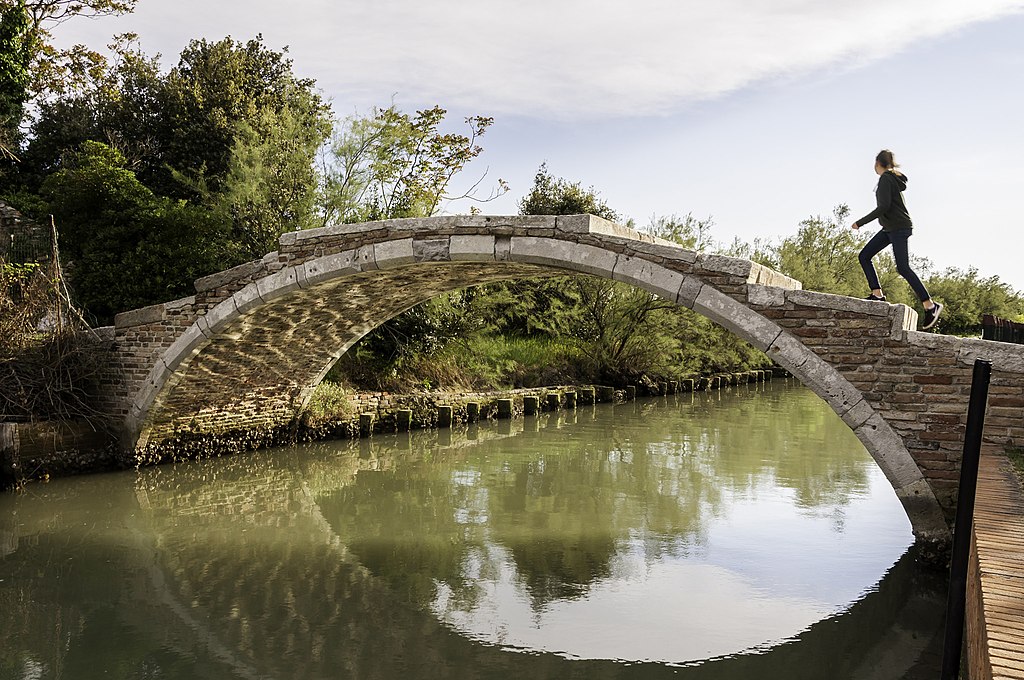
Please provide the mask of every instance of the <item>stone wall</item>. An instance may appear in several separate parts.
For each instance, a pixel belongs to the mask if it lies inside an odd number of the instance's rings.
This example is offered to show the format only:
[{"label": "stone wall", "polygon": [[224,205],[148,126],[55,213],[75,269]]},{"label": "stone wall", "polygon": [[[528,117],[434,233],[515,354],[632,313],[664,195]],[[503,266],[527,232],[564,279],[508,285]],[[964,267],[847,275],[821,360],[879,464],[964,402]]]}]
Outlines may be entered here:
[{"label": "stone wall", "polygon": [[0,488],[7,488],[23,481],[124,467],[128,463],[109,432],[96,429],[86,421],[48,422],[30,423],[0,423]]}]

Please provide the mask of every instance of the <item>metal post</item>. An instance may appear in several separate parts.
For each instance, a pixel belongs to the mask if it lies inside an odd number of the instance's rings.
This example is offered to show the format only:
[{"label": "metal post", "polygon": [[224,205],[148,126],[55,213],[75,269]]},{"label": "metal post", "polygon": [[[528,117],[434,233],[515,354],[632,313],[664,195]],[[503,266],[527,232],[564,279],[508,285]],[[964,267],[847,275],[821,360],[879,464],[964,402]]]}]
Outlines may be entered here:
[{"label": "metal post", "polygon": [[977,359],[974,367],[961,466],[947,601],[946,623],[941,676],[941,680],[956,680],[959,675],[963,641],[967,575],[982,436],[992,365],[990,361]]}]

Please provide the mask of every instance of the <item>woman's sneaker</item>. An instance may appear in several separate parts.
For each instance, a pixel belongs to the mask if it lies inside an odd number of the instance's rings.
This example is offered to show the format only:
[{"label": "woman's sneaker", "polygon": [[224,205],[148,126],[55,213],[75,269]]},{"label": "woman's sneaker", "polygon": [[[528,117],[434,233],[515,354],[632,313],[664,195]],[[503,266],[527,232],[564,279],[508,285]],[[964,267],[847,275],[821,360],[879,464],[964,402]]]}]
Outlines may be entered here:
[{"label": "woman's sneaker", "polygon": [[886,301],[886,296],[885,298],[884,294],[881,296],[877,296],[872,293],[864,298],[865,300],[876,301]]},{"label": "woman's sneaker", "polygon": [[933,327],[936,323],[943,309],[943,304],[934,301],[934,306],[930,309],[926,309],[923,319],[923,323],[920,330],[927,330]]}]

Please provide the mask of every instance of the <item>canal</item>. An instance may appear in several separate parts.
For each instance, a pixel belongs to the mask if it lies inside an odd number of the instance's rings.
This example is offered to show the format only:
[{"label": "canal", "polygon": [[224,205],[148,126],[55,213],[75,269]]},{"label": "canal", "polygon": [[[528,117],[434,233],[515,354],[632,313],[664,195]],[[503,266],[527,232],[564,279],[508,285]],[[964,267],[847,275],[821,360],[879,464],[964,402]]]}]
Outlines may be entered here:
[{"label": "canal", "polygon": [[55,480],[0,497],[0,679],[87,678],[286,678],[290,679],[493,678],[873,679],[934,677],[944,608],[944,577],[917,565],[909,521],[888,482],[850,430],[808,389],[778,381],[454,428],[307,445],[130,472]]}]

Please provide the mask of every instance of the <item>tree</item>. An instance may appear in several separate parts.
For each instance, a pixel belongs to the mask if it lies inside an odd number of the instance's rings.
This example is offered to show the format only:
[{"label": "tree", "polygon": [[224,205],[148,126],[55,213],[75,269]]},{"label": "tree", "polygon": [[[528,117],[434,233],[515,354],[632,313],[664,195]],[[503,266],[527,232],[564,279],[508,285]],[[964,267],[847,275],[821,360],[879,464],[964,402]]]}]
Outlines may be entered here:
[{"label": "tree", "polygon": [[[563,333],[569,334],[587,349],[590,371],[595,378],[619,383],[637,378],[646,373],[660,373],[666,370],[678,348],[675,339],[667,332],[675,304],[645,291],[625,284],[587,276],[572,276],[555,279],[533,279],[522,283],[535,289],[532,296],[517,296],[520,308],[527,302],[532,302],[533,308],[517,310],[518,315],[528,321],[532,317],[548,317],[547,323],[558,328],[549,310],[561,311]],[[581,183],[554,177],[543,163],[537,172],[532,189],[520,202],[520,214],[592,214],[614,221],[621,219],[592,187],[584,190]],[[494,284],[492,288],[509,284]]]},{"label": "tree", "polygon": [[475,195],[483,176],[467,191],[457,195],[447,193],[453,178],[484,150],[477,142],[493,123],[493,118],[481,116],[466,117],[469,134],[443,133],[439,130],[447,112],[439,106],[417,111],[412,117],[393,106],[385,109],[375,109],[369,117],[354,116],[345,120],[334,135],[331,150],[332,160],[324,167],[323,224],[339,222],[346,223],[401,217],[426,217],[437,213],[443,202],[466,198],[487,201],[507,191],[507,185],[499,178],[497,188],[486,198],[481,199]]},{"label": "tree", "polygon": [[31,98],[51,94],[62,95],[76,90],[102,77],[107,65],[107,59],[99,53],[79,44],[67,49],[57,49],[53,44],[51,31],[65,21],[77,17],[94,18],[127,14],[134,10],[137,0],[17,0],[15,7],[22,7],[27,21],[23,39],[29,54],[29,72],[33,75],[27,87]]},{"label": "tree", "polygon": [[227,238],[229,226],[209,211],[196,208],[182,201],[154,195],[126,165],[126,158],[117,150],[98,142],[86,141],[64,166],[45,181],[43,191],[61,233],[61,246],[69,262],[70,278],[79,301],[98,321],[108,323],[117,312],[166,301],[189,294],[192,282],[200,276],[215,272],[242,260]]},{"label": "tree", "polygon": [[29,34],[29,16],[23,0],[19,0],[12,5],[0,10],[0,156],[6,155],[12,157],[25,103],[29,97],[28,87],[31,81],[30,65],[32,57],[32,40]]},{"label": "tree", "polygon": [[[193,41],[184,49],[176,66],[163,75],[155,58],[147,57],[133,43],[122,44],[117,61],[87,88],[42,102],[24,155],[23,184],[35,191],[47,175],[59,169],[64,155],[75,152],[86,139],[118,148],[140,180],[156,194],[186,199],[207,199],[221,191],[229,173],[258,156],[268,175],[276,173],[295,178],[294,168],[303,163],[312,169],[317,149],[330,132],[329,110],[314,89],[314,81],[295,77],[285,51],[268,50],[259,36],[243,44],[227,38],[217,42]],[[260,138],[264,141],[262,151],[244,151]],[[268,145],[275,143],[289,147],[273,154]],[[232,161],[238,152],[251,154],[248,159]]]},{"label": "tree", "polygon": [[846,227],[845,222],[849,215],[849,208],[845,205],[838,205],[830,217],[814,216],[801,221],[796,235],[784,238],[774,250],[774,265],[779,271],[802,282],[805,289],[824,292],[856,296],[864,289],[864,276],[858,260],[858,253],[867,242],[867,238]]},{"label": "tree", "polygon": [[519,203],[520,215],[558,215],[591,214],[612,221],[620,221],[620,215],[609,207],[593,188],[583,189],[581,182],[570,182],[563,178],[555,178],[550,172],[545,162],[539,168],[530,191]]},{"label": "tree", "polygon": [[689,212],[685,217],[681,218],[675,215],[658,217],[652,217],[646,231],[656,237],[673,242],[686,248],[699,252],[712,251],[715,247],[715,242],[711,236],[711,232],[714,222],[710,216],[702,220],[695,219]]},{"label": "tree", "polygon": [[314,80],[297,78],[292,71],[292,62],[287,56],[287,48],[279,52],[265,47],[261,34],[244,43],[225,38],[216,42],[193,40],[181,53],[178,64],[162,79],[162,115],[167,121],[163,142],[164,163],[178,174],[154,179],[149,185],[158,193],[185,198],[194,197],[196,184],[205,184],[209,191],[217,194],[231,169],[233,150],[238,149],[239,135],[281,136],[278,127],[309,128],[293,151],[298,152],[302,161],[312,165],[315,159],[315,149],[309,150],[309,139],[317,138],[317,147],[330,132],[330,119],[327,106],[316,92]]},{"label": "tree", "polygon": [[926,279],[926,286],[930,295],[939,300],[953,302],[947,304],[940,322],[942,332],[963,335],[980,335],[983,315],[987,314],[1018,321],[1024,318],[1024,298],[1009,285],[1001,281],[998,276],[982,277],[974,266],[964,270],[950,267],[940,274],[934,274]]},{"label": "tree", "polygon": [[[326,121],[297,108],[314,105],[301,97],[296,97],[294,106],[286,105],[279,111],[264,109],[256,121],[258,125],[243,121],[238,124],[235,141],[232,147],[227,171],[218,194],[208,197],[207,202],[229,215],[234,226],[235,238],[249,258],[257,258],[277,248],[278,239],[282,233],[316,226],[318,181],[312,161],[328,133]],[[310,119],[319,122],[320,126],[309,126]]]}]

